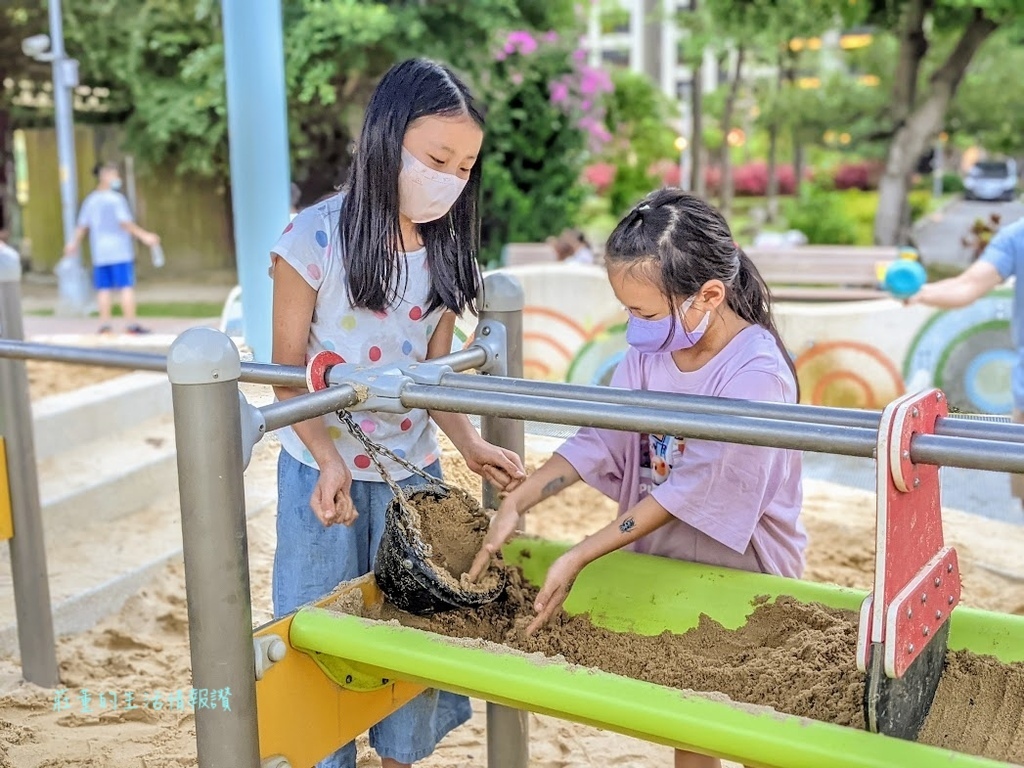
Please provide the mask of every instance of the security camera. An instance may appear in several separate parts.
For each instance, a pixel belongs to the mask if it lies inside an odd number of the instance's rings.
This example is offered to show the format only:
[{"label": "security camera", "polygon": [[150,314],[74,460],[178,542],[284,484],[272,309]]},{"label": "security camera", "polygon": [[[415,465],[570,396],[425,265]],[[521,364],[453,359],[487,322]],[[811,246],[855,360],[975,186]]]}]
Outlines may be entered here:
[{"label": "security camera", "polygon": [[44,34],[38,34],[22,40],[22,50],[24,54],[35,59],[43,58],[50,48],[50,39],[48,35]]}]

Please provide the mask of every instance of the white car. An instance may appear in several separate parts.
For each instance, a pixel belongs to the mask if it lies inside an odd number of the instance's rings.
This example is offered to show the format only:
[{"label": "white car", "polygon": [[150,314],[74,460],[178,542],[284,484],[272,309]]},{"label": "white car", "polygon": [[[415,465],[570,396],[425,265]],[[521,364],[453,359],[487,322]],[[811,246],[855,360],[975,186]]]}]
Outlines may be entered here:
[{"label": "white car", "polygon": [[965,188],[965,198],[969,200],[1002,201],[1011,201],[1016,198],[1018,178],[1016,162],[1012,159],[999,161],[982,161],[976,164],[969,172],[964,182]]}]

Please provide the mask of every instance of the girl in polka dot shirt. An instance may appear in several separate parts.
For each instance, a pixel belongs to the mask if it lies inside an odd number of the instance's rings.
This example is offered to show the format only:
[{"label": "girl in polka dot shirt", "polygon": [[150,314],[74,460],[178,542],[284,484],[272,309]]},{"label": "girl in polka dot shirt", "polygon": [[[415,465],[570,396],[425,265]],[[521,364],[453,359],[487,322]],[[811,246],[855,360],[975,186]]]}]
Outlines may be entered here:
[{"label": "girl in polka dot shirt", "polygon": [[[298,213],[272,250],[274,293],[273,362],[301,366],[320,350],[332,350],[350,364],[405,364],[443,356],[451,351],[456,316],[474,307],[480,281],[476,258],[479,236],[478,201],[483,120],[467,87],[447,68],[421,59],[398,64],[381,80],[368,106],[347,189]],[[390,490],[334,414],[280,431],[279,496],[273,590],[275,615],[282,616],[330,592],[339,583],[370,572],[381,537]],[[519,457],[484,441],[463,414],[415,411],[404,415],[361,413],[359,425],[373,439],[415,465],[440,477],[436,424],[450,438],[471,469],[503,488],[524,475]],[[471,709],[465,697],[429,690],[370,730],[370,741],[386,768],[408,765],[428,756],[447,732],[469,719]],[[319,763],[322,768],[356,768],[354,742]],[[387,469],[404,486],[417,481],[393,462]],[[282,401],[299,393],[279,387],[275,392]]]}]

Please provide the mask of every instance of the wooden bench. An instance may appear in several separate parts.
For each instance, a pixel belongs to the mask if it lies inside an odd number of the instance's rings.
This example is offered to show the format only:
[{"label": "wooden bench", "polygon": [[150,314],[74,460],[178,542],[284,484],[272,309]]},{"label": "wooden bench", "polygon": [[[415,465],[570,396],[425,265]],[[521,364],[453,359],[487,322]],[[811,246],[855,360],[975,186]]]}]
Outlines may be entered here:
[{"label": "wooden bench", "polygon": [[874,299],[889,296],[879,285],[877,267],[879,263],[897,259],[900,251],[895,247],[877,247],[806,245],[805,246],[750,248],[744,250],[755,264],[777,300],[836,301]]},{"label": "wooden bench", "polygon": [[546,243],[514,243],[503,246],[501,264],[506,267],[542,263],[557,263],[557,255],[554,249]]}]

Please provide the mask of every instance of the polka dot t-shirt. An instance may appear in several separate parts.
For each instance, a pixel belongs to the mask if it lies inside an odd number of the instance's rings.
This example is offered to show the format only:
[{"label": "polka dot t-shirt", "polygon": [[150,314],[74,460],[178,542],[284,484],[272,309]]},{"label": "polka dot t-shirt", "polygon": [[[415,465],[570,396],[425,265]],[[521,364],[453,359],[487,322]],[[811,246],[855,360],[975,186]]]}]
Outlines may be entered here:
[{"label": "polka dot t-shirt", "polygon": [[[353,308],[348,297],[346,273],[340,255],[338,227],[342,197],[341,193],[305,209],[292,220],[272,250],[296,270],[317,293],[307,348],[307,360],[324,349],[338,353],[347,363],[363,365],[403,364],[426,360],[427,346],[443,310],[425,313],[430,281],[425,249],[399,255],[404,261],[400,297],[385,313]],[[407,414],[357,413],[356,421],[370,438],[416,466],[427,467],[439,457],[436,429],[425,410],[414,410]],[[352,438],[335,414],[323,417],[332,439],[356,480],[379,481],[380,477],[360,444]],[[287,427],[278,432],[283,449],[296,459],[315,468],[317,463],[293,429]],[[384,464],[395,479],[407,478],[410,473],[387,459]]]}]

